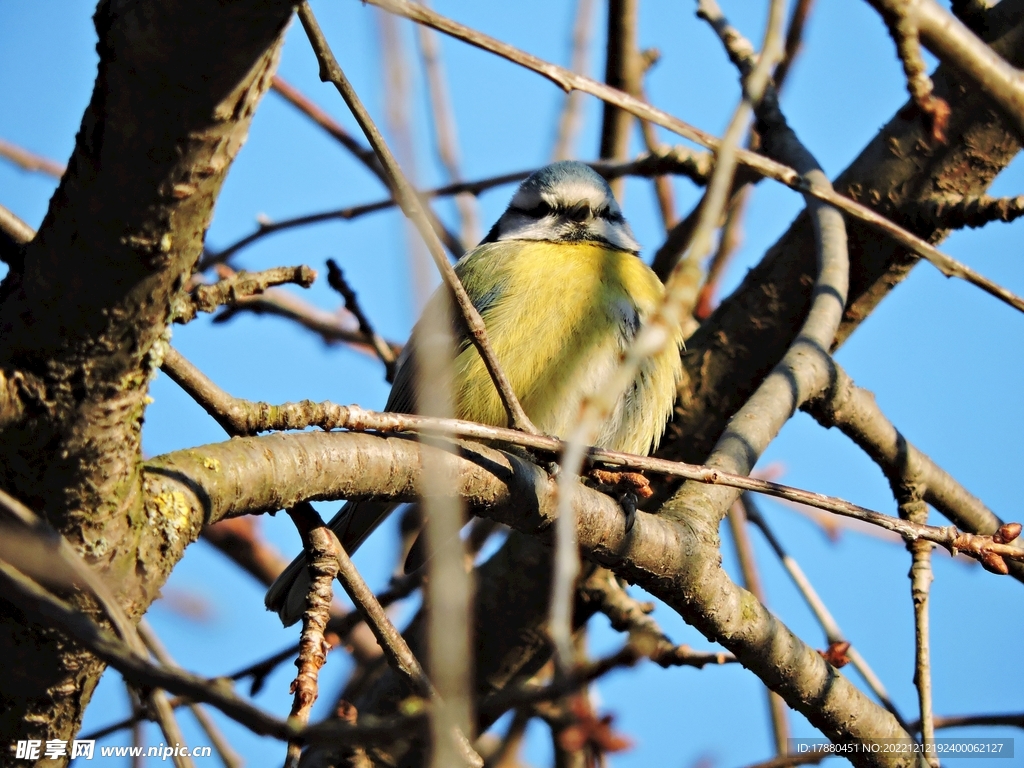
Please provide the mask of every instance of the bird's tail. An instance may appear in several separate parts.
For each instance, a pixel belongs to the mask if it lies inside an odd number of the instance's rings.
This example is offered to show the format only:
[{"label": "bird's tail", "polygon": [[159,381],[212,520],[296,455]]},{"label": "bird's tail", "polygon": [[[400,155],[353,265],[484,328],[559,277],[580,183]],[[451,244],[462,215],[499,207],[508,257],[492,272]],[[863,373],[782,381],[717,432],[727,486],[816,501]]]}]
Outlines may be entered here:
[{"label": "bird's tail", "polygon": [[[306,598],[310,585],[306,556],[303,552],[291,562],[270,587],[265,597],[265,605],[268,610],[277,612],[284,626],[289,626],[299,621],[305,609]],[[351,555],[398,504],[387,502],[365,501],[346,503],[328,524],[337,536],[346,552]]]}]

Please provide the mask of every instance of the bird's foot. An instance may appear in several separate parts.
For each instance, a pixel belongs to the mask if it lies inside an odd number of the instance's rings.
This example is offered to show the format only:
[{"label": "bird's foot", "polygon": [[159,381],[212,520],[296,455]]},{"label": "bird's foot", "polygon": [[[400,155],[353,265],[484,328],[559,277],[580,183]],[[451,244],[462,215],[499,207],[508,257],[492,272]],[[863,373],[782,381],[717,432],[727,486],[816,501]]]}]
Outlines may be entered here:
[{"label": "bird's foot", "polygon": [[588,471],[587,477],[592,487],[617,499],[625,514],[625,532],[629,532],[635,523],[637,507],[640,499],[650,498],[653,494],[649,481],[645,476],[637,472],[619,472],[593,468]]}]

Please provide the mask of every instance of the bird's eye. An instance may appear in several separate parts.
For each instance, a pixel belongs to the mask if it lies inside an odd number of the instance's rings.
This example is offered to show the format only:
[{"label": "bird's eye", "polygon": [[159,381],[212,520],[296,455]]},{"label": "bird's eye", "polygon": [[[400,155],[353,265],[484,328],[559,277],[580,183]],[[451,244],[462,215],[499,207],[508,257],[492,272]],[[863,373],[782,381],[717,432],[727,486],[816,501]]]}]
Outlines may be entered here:
[{"label": "bird's eye", "polygon": [[539,219],[551,214],[551,207],[546,201],[541,201],[529,212],[531,216]]}]

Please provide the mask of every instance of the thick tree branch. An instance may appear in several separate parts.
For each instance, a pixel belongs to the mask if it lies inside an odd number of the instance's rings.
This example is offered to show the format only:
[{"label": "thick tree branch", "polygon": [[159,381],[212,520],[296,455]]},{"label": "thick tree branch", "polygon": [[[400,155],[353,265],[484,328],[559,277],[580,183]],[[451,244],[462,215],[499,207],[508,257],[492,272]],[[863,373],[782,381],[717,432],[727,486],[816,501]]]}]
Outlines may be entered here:
[{"label": "thick tree branch", "polygon": [[[120,589],[118,597],[130,618],[139,616],[149,604],[180,555],[173,530],[148,525],[141,500],[140,431],[149,382],[157,368],[172,304],[195,265],[222,181],[247,134],[252,114],[269,85],[290,5],[270,0],[256,3],[153,2],[140,5],[100,2],[95,17],[99,52],[98,77],[69,162],[36,237],[27,243],[0,288],[0,367],[8,380],[18,372],[43,384],[45,407],[24,409],[19,422],[4,424],[0,450],[0,485],[46,516],[98,570],[107,572]],[[19,627],[14,610],[0,611],[0,653],[12,668],[46,671],[33,677],[5,676],[0,682],[0,696],[5,702],[0,728],[10,739],[71,739],[103,667],[101,662],[78,646],[67,646],[54,631]]]},{"label": "thick tree branch", "polygon": [[[639,54],[637,48],[638,0],[608,0],[605,74],[604,81],[609,87],[635,95],[639,92],[641,72]],[[603,105],[603,113],[598,156],[603,159],[624,160],[629,151],[630,129],[634,118],[630,113],[605,101]],[[624,187],[620,181],[612,184],[613,193],[621,200]]]},{"label": "thick tree branch", "polygon": [[[1002,109],[1015,124],[1019,133],[1024,133],[1024,73],[1014,67],[975,35],[965,24],[932,0],[868,0],[895,30],[900,25],[910,25],[928,48],[943,62],[949,64],[965,75]],[[917,99],[916,90],[925,91],[926,87],[910,84],[911,91]],[[894,31],[899,46],[902,35]],[[923,62],[917,67],[923,75]],[[912,73],[908,71],[908,79],[912,79]]]},{"label": "thick tree branch", "polygon": [[[515,456],[472,445],[462,445],[460,456],[410,440],[354,434],[301,433],[241,439],[164,456],[149,463],[146,487],[151,506],[169,515],[172,509],[183,534],[206,521],[241,512],[269,511],[291,505],[302,499],[366,498],[411,499],[416,495],[424,450],[435,452],[434,461],[448,463],[448,475],[458,479],[453,491],[472,503],[476,512],[525,532],[549,538],[557,506],[555,482],[541,469]],[[833,738],[878,738],[902,733],[890,715],[867,699],[745,592],[734,585],[719,567],[716,528],[704,527],[697,516],[685,527],[641,512],[631,533],[624,532],[621,511],[613,499],[578,485],[571,499],[578,522],[577,537],[587,557],[610,568],[664,600],[707,635],[720,641],[790,704]]]}]

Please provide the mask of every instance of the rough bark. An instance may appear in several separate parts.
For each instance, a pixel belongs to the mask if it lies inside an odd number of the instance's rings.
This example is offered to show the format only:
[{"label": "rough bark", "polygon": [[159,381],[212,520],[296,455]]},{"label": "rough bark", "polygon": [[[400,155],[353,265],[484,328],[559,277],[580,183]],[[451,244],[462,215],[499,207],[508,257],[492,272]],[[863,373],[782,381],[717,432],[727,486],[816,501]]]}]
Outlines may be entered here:
[{"label": "rough bark", "polygon": [[[0,365],[8,381],[17,375],[36,384],[19,390],[20,406],[3,409],[16,416],[0,426],[0,484],[46,517],[114,584],[128,613],[137,617],[146,609],[190,539],[170,525],[153,526],[143,506],[140,433],[148,385],[160,363],[172,303],[198,258],[216,197],[229,167],[245,139],[253,112],[270,82],[290,5],[284,1],[152,2],[102,1],[94,14],[100,60],[95,85],[68,166],[36,237],[26,245],[0,288]],[[0,603],[0,653],[6,674],[0,676],[0,731],[8,744],[17,739],[71,739],[102,670],[100,662],[52,633],[36,631],[11,606]]]}]

